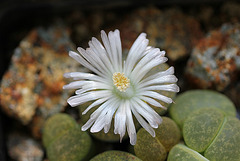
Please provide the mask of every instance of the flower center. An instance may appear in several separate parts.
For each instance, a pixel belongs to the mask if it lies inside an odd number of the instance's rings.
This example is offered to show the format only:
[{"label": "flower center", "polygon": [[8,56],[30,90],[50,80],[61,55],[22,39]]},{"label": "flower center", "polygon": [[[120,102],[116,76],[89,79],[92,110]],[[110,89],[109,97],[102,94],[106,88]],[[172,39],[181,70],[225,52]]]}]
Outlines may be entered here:
[{"label": "flower center", "polygon": [[116,72],[112,75],[114,76],[112,77],[114,85],[116,86],[119,91],[123,92],[127,91],[126,90],[130,85],[130,80],[123,74],[125,73]]}]

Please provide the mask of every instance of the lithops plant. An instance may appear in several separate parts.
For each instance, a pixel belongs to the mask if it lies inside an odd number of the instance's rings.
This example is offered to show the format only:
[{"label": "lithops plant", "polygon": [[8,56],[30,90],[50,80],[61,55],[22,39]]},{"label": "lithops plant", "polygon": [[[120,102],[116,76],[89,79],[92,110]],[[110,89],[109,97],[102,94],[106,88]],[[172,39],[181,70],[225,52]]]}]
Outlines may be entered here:
[{"label": "lithops plant", "polygon": [[193,150],[182,144],[178,144],[174,146],[169,153],[167,161],[209,161],[209,160],[197,152]]},{"label": "lithops plant", "polygon": [[43,143],[46,149],[47,155],[49,161],[79,161],[84,160],[87,156],[90,150],[91,144],[91,139],[87,133],[86,132],[82,132],[79,126],[75,121],[75,120],[68,115],[66,114],[55,114],[46,121],[43,132]]},{"label": "lithops plant", "polygon": [[157,136],[153,137],[147,132],[142,128],[138,131],[137,135],[138,139],[136,144],[134,147],[134,149],[136,156],[145,161],[163,161],[167,158],[167,154],[172,147],[180,141],[181,136],[180,131],[178,127],[174,121],[167,117],[162,117],[163,121],[159,128],[155,130]]},{"label": "lithops plant", "polygon": [[110,150],[112,151],[107,151],[100,154],[99,154],[90,160],[91,161],[143,161],[132,154],[126,152],[120,151]]},{"label": "lithops plant", "polygon": [[214,91],[208,90],[190,90],[181,94],[175,99],[175,104],[170,105],[169,113],[172,119],[178,124],[180,128],[182,128],[184,120],[193,112],[201,108],[213,108],[217,109],[221,111],[226,115],[231,116],[236,116],[236,109],[234,105],[229,98],[222,94]]},{"label": "lithops plant", "polygon": [[240,159],[240,121],[236,117],[228,116],[224,115],[221,111],[214,109],[200,109],[189,116],[185,121],[183,127],[183,137],[185,142],[188,147],[196,151],[201,153],[208,159],[212,161],[239,161]]},{"label": "lithops plant", "polygon": [[218,133],[221,128],[223,121],[225,117],[221,112],[215,110],[209,109],[203,109],[196,112],[195,112],[184,122],[183,128],[183,132],[184,140],[187,145],[188,146],[195,150],[199,152],[204,152],[214,139]]},{"label": "lithops plant", "polygon": [[67,131],[73,128],[77,128],[78,126],[73,118],[66,114],[60,113],[54,115],[48,119],[47,120],[44,127],[43,132],[43,136],[42,141],[43,139],[43,145],[46,147],[57,137],[61,135]]}]

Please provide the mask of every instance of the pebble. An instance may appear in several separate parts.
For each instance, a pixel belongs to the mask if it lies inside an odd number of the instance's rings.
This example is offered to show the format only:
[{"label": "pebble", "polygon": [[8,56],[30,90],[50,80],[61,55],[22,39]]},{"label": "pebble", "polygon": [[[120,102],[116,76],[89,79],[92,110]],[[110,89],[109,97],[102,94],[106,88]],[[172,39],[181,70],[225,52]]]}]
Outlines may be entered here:
[{"label": "pebble", "polygon": [[40,144],[32,138],[28,136],[22,135],[24,134],[15,133],[11,133],[8,137],[7,143],[8,153],[11,158],[17,161],[42,161],[44,156],[44,151]]},{"label": "pebble", "polygon": [[26,125],[31,123],[31,127],[35,136],[40,137],[40,132],[43,124],[46,118],[53,114],[64,110],[67,104],[67,99],[73,91],[65,91],[62,89],[63,85],[67,84],[69,80],[66,80],[63,76],[64,72],[77,71],[82,69],[77,62],[73,61],[68,55],[68,50],[75,50],[75,46],[70,39],[70,31],[62,22],[58,22],[46,28],[42,27],[38,27],[29,32],[27,36],[22,40],[14,52],[11,60],[11,64],[2,79],[0,86],[1,94],[0,96],[1,102],[0,102],[2,110],[10,116],[18,120],[23,124]]},{"label": "pebble", "polygon": [[189,81],[189,83],[196,87],[205,89],[208,88],[214,89],[219,91],[223,91],[230,85],[236,82],[237,76],[238,71],[239,73],[240,65],[240,23],[233,24],[235,25],[229,24],[223,24],[220,29],[211,31],[202,39],[199,42],[194,48],[188,61],[186,69],[186,76]]}]

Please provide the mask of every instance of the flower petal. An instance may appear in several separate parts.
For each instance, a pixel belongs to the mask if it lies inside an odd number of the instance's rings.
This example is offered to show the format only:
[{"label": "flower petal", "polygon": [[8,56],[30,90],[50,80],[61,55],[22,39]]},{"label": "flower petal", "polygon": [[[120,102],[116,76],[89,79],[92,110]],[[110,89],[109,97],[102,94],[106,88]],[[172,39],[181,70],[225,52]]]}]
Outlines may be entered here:
[{"label": "flower petal", "polygon": [[81,128],[82,131],[85,131],[90,128],[90,127],[94,122],[96,119],[92,119],[90,118]]},{"label": "flower petal", "polygon": [[154,125],[155,123],[155,121],[158,125],[161,124],[162,120],[162,119],[159,114],[152,109],[148,104],[144,102],[140,99],[136,97],[134,99],[143,109],[147,111],[151,117],[152,118],[150,118]]},{"label": "flower petal", "polygon": [[[92,59],[97,69],[99,69],[102,73],[106,75],[106,76],[111,75],[112,71],[108,69],[111,69],[109,68],[103,63],[101,58],[100,57],[101,55],[94,53],[95,52],[91,49],[93,48],[87,48],[86,50],[86,54]],[[105,57],[104,59],[106,59]]]},{"label": "flower petal", "polygon": [[139,96],[139,98],[154,106],[162,108],[166,110],[167,108],[161,105],[160,103],[153,99],[148,97],[143,96]]},{"label": "flower petal", "polygon": [[[132,48],[130,50],[130,51],[126,60],[126,68],[124,68],[128,70],[124,71],[127,74],[125,75],[129,75],[129,74],[132,70],[134,66],[137,62],[143,55],[149,42],[150,41],[146,39],[144,35],[143,34],[141,38],[140,36],[142,35],[138,36],[140,37],[138,44],[134,47],[136,48],[135,50],[131,50]],[[137,38],[136,42],[138,40]]]},{"label": "flower petal", "polygon": [[139,107],[136,107],[132,106],[131,110],[136,118],[143,128],[147,131],[154,137],[155,137],[155,132],[151,126],[141,117],[135,109]]},{"label": "flower petal", "polygon": [[113,65],[112,64],[107,53],[107,52],[100,42],[95,38],[93,36],[92,41],[89,42],[89,45],[91,49],[92,49],[94,53],[96,53],[105,65],[110,71],[112,73],[114,73]]},{"label": "flower petal", "polygon": [[144,92],[139,92],[138,95],[141,95],[151,97],[162,101],[169,104],[172,103],[172,99],[168,97],[165,96],[153,91],[142,91]]},{"label": "flower petal", "polygon": [[105,83],[102,83],[93,81],[89,81],[89,83],[84,84],[81,88],[81,89],[75,91],[75,94],[82,94],[88,91],[93,90],[98,90],[102,89],[111,90],[112,88],[113,87]]},{"label": "flower petal", "polygon": [[90,130],[92,133],[97,132],[98,132],[105,126],[106,122],[106,114],[107,114],[109,110],[113,108],[113,105],[114,99],[110,99],[105,102],[96,110],[91,114],[90,119],[96,119],[95,123],[93,125]]},{"label": "flower petal", "polygon": [[106,50],[106,52],[108,56],[113,67],[114,71],[116,71],[116,68],[115,68],[113,55],[111,53],[111,48],[109,39],[106,33],[102,30],[101,32],[101,36],[104,46]]},{"label": "flower petal", "polygon": [[146,81],[140,82],[139,83],[137,88],[140,89],[147,86],[154,84],[158,84],[169,83],[176,83],[178,79],[177,79],[175,75],[165,75],[167,76],[158,77],[154,79]]},{"label": "flower petal", "polygon": [[110,31],[108,34],[108,36],[110,44],[111,50],[110,54],[112,55],[113,61],[112,59],[114,68],[116,71],[120,71],[122,69],[118,68],[120,67],[118,58],[119,58],[118,54],[119,54],[117,50],[117,45],[115,39],[117,38],[115,37],[120,35],[116,35],[115,36],[114,32]]},{"label": "flower petal", "polygon": [[94,100],[101,98],[103,98],[111,96],[111,92],[110,92],[106,90],[103,90],[99,91],[93,91],[80,95],[73,96],[68,99],[67,102],[73,107],[77,106],[86,102]]},{"label": "flower petal", "polygon": [[82,65],[88,69],[92,71],[97,74],[102,76],[102,73],[90,64],[88,63],[90,62],[88,62],[81,56],[75,52],[71,51],[69,52],[69,56],[76,60],[77,61]]},{"label": "flower petal", "polygon": [[112,108],[108,110],[110,111],[107,112],[106,119],[106,124],[110,124],[113,116],[116,111],[117,108],[119,108],[119,105],[121,101],[116,99],[117,98],[113,98],[113,100],[111,104]]},{"label": "flower petal", "polygon": [[141,68],[132,72],[133,77],[137,76],[136,77],[135,79],[138,81],[136,81],[137,83],[140,82],[143,77],[154,67],[161,64],[166,62],[168,59],[165,57],[164,57],[159,56],[149,61],[147,64],[143,65],[142,66]]},{"label": "flower petal", "polygon": [[97,61],[98,56],[88,48],[85,51],[83,48],[79,47],[77,49],[84,59],[86,60],[95,68],[100,72],[101,72],[102,76],[103,76],[108,72],[104,69],[107,69],[105,68],[100,65],[99,64]]},{"label": "flower petal", "polygon": [[63,89],[76,89],[80,88],[84,85],[88,83],[90,81],[76,81],[72,82],[68,84],[63,86]]},{"label": "flower petal", "polygon": [[151,108],[145,103],[143,102],[139,99],[134,99],[134,102],[132,99],[132,103],[134,107],[138,107],[137,106],[140,108],[135,108],[137,112],[143,116],[149,123],[153,128],[157,128],[159,126],[157,125],[161,123],[161,117]]},{"label": "flower petal", "polygon": [[109,130],[111,126],[111,122],[113,117],[113,115],[116,111],[116,110],[118,107],[119,102],[118,101],[114,101],[116,102],[113,102],[112,107],[107,113],[105,117],[106,117],[105,120],[104,132],[107,133]]},{"label": "flower petal", "polygon": [[165,85],[158,85],[148,86],[140,89],[141,91],[156,90],[166,91],[173,92],[179,92],[179,87],[175,84],[167,84]]},{"label": "flower petal", "polygon": [[143,66],[147,65],[145,64],[152,62],[150,61],[154,59],[152,58],[155,58],[160,52],[160,50],[156,48],[153,49],[140,60],[135,67],[131,74],[134,76],[137,75],[134,73],[136,73],[143,69]]},{"label": "flower petal", "polygon": [[131,145],[135,145],[136,143],[137,138],[136,131],[132,116],[131,107],[129,106],[131,106],[129,101],[126,101],[126,103],[127,105],[125,106],[130,108],[126,108],[126,123],[128,134],[129,138],[130,136],[130,141]]},{"label": "flower petal", "polygon": [[82,113],[83,115],[87,113],[89,110],[98,105],[99,105],[109,99],[111,97],[106,97],[99,99],[94,102],[85,109]]},{"label": "flower petal", "polygon": [[116,44],[117,51],[118,55],[118,61],[120,62],[118,62],[120,70],[119,72],[122,72],[122,48],[121,43],[120,34],[119,30],[115,30],[114,33]]},{"label": "flower petal", "polygon": [[117,111],[116,112],[114,120],[114,133],[116,134],[120,134],[120,142],[121,142],[124,135],[125,135],[126,129],[126,116],[125,111],[127,107],[126,106],[125,102],[121,102],[121,103]]},{"label": "flower petal", "polygon": [[174,67],[169,67],[167,70],[159,72],[150,76],[149,76],[141,81],[142,83],[153,79],[162,77],[168,75],[173,75],[174,73]]}]

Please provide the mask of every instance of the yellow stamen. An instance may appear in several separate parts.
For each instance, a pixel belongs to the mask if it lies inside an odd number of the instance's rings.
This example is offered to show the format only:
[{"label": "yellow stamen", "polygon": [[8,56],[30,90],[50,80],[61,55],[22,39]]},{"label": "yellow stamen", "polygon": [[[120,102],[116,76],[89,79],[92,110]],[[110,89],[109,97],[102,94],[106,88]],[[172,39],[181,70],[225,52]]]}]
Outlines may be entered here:
[{"label": "yellow stamen", "polygon": [[119,91],[123,92],[127,91],[126,90],[130,85],[130,81],[124,74],[124,73],[123,73],[118,72],[114,73],[112,78],[113,80],[114,85],[116,86]]}]

